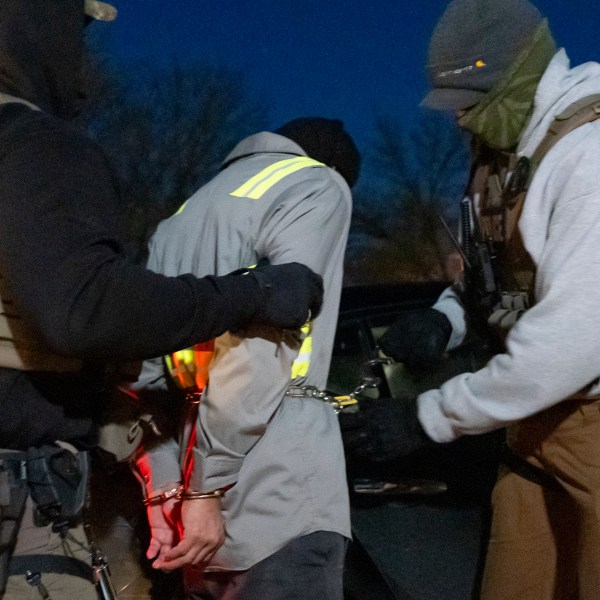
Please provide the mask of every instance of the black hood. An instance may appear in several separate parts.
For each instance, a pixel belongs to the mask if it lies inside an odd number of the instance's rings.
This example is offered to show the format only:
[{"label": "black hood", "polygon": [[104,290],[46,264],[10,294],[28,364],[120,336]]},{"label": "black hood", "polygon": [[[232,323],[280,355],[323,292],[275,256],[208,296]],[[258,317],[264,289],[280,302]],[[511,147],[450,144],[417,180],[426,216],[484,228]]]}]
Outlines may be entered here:
[{"label": "black hood", "polygon": [[22,98],[59,117],[70,118],[76,113],[82,60],[85,19],[82,0],[0,0],[0,91]]}]

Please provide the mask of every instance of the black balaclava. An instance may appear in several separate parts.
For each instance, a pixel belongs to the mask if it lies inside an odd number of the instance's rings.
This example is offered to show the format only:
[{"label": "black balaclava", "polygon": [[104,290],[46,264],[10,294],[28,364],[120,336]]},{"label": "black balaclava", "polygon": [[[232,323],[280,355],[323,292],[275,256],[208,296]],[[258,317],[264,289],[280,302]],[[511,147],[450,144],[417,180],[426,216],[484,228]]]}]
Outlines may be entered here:
[{"label": "black balaclava", "polygon": [[85,19],[82,0],[0,0],[0,91],[24,99],[61,118],[71,118],[76,114],[80,84],[80,72],[82,60]]},{"label": "black balaclava", "polygon": [[293,120],[276,129],[274,133],[284,136],[298,144],[308,156],[338,171],[351,188],[355,184],[359,174],[360,166],[360,155],[352,138],[343,128],[343,121],[318,117],[305,117]]}]

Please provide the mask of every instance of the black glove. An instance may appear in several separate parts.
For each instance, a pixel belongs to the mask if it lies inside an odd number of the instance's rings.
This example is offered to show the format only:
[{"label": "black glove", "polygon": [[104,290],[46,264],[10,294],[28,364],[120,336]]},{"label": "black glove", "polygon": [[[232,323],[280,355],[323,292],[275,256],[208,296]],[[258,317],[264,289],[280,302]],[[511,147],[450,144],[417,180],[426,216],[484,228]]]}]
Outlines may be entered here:
[{"label": "black glove", "polygon": [[408,311],[402,314],[387,330],[378,342],[382,351],[396,361],[405,363],[408,367],[415,368],[433,367],[442,357],[451,335],[452,327],[446,315],[432,308],[425,309]]},{"label": "black glove", "polygon": [[418,421],[416,398],[383,398],[360,400],[358,411],[354,413],[342,411],[339,416],[344,446],[347,452],[356,457],[378,462],[391,460],[409,455],[434,443],[426,434]]},{"label": "black glove", "polygon": [[268,325],[284,329],[298,329],[309,320],[314,318],[320,313],[323,297],[323,283],[322,278],[307,267],[299,263],[289,263],[280,265],[261,265],[249,270],[244,277],[253,277],[258,284],[261,297],[256,311],[251,320],[252,324]]}]

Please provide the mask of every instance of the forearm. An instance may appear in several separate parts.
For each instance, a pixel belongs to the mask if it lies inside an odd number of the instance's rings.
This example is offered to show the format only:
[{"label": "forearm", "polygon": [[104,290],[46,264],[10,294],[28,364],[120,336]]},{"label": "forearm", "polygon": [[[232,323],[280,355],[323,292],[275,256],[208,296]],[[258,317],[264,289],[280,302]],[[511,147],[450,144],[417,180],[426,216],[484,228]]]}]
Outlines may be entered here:
[{"label": "forearm", "polygon": [[148,447],[139,449],[132,462],[132,470],[142,487],[145,498],[149,498],[176,488],[181,483],[182,477],[179,462],[179,447],[175,440],[169,439]]},{"label": "forearm", "polygon": [[[117,268],[109,269],[104,273],[97,273],[95,281],[90,281],[85,292],[55,304],[51,314],[40,315],[41,328],[57,349],[64,353],[99,358],[130,358],[138,359],[158,356],[211,339],[236,326],[251,314],[257,295],[253,280],[236,278],[235,286],[224,287],[222,280],[211,278],[198,279],[190,275],[174,278],[168,278],[125,263]],[[245,298],[244,303],[234,302],[237,291]]]},{"label": "forearm", "polygon": [[209,385],[200,405],[198,425],[196,433],[195,462],[190,488],[205,491],[223,487],[235,483],[246,455],[262,437],[279,406],[290,381],[291,365],[298,351],[299,344],[293,336],[281,337],[281,332],[268,328],[253,328],[245,332],[245,338],[227,334],[216,340],[215,355],[211,367]]},{"label": "forearm", "polygon": [[[578,299],[555,298],[530,309],[514,326],[507,339],[507,351],[492,358],[486,367],[475,373],[465,373],[452,378],[438,389],[426,392],[419,397],[419,418],[427,434],[437,442],[447,442],[465,434],[478,434],[505,426],[551,407],[586,387],[600,375],[600,365],[595,357],[600,356],[600,342],[597,335],[590,335],[589,325],[595,318],[595,307],[600,300],[581,294]],[[573,319],[573,309],[578,315],[579,319]]]}]

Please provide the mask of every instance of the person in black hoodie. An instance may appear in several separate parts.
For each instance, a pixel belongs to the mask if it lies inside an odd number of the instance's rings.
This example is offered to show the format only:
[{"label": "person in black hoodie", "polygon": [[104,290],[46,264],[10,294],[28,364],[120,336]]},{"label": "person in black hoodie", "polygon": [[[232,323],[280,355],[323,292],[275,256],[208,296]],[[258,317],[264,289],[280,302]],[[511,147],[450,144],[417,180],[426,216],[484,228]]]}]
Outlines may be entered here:
[{"label": "person in black hoodie", "polygon": [[322,279],[298,263],[276,266],[262,265],[248,273],[236,273],[220,277],[162,277],[126,260],[121,242],[117,183],[101,151],[68,120],[77,114],[80,97],[79,75],[86,25],[91,19],[112,20],[117,12],[108,4],[89,0],[1,0],[0,11],[0,367],[0,598],[29,598],[32,585],[55,600],[96,598],[96,593],[89,579],[89,553],[78,523],[85,492],[86,452],[98,443],[98,423],[106,403],[105,363],[143,359],[163,355],[249,324],[265,324],[293,330],[319,312],[322,295]]}]

